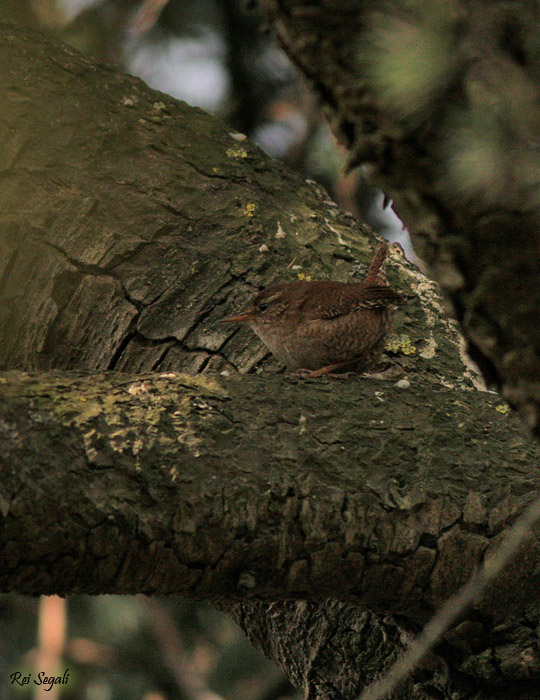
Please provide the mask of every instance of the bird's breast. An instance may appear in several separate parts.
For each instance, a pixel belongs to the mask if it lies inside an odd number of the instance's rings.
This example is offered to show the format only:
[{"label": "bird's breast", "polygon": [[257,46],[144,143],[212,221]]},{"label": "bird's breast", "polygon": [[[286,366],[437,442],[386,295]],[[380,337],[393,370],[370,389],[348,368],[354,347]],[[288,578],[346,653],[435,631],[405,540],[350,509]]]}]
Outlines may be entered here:
[{"label": "bird's breast", "polygon": [[385,337],[390,326],[392,313],[390,309],[363,309],[359,311],[329,319],[299,317],[295,323],[287,322],[277,322],[266,324],[252,324],[252,328],[273,354],[277,358],[290,369],[318,369],[325,366],[349,361],[356,358],[360,360],[359,364],[368,366],[377,361],[383,349]]}]

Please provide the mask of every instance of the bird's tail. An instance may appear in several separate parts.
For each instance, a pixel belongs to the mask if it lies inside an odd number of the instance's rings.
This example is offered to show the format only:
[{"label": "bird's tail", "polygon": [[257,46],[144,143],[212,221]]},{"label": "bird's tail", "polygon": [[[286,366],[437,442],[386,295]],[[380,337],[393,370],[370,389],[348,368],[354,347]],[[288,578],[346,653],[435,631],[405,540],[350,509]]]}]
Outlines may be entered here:
[{"label": "bird's tail", "polygon": [[386,277],[384,272],[382,269],[383,264],[387,256],[388,250],[387,243],[381,245],[373,259],[368,270],[364,284],[386,284]]}]

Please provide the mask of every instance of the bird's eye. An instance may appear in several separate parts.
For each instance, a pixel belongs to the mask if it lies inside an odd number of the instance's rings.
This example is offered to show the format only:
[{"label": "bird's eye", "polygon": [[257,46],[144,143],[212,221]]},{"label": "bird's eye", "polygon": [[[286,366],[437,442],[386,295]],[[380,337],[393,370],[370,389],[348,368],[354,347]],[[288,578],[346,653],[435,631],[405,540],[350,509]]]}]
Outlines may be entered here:
[{"label": "bird's eye", "polygon": [[264,312],[268,307],[270,305],[266,302],[261,302],[258,307],[260,311]]}]

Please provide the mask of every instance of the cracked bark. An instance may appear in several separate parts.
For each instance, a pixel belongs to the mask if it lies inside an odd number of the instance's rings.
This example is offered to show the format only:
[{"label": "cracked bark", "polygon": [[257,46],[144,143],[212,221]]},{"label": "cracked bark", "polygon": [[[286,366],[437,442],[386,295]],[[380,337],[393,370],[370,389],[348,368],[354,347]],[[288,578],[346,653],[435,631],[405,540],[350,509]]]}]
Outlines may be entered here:
[{"label": "cracked bark", "polygon": [[[13,131],[2,147],[6,183],[2,192],[4,266],[0,280],[0,367],[37,369],[136,370],[250,370],[268,354],[248,329],[221,326],[215,322],[243,306],[256,290],[277,278],[294,279],[300,274],[348,280],[365,272],[358,263],[367,261],[374,247],[368,228],[338,210],[321,191],[262,154],[253,144],[236,140],[218,120],[143,87],[141,83],[84,60],[65,48],[45,74],[37,50],[44,39],[34,34],[35,52],[13,29],[6,29],[2,46],[4,67],[3,92],[15,96],[5,104],[4,119]],[[395,346],[406,371],[438,372],[443,382],[472,384],[470,375],[463,381],[454,367],[459,340],[452,323],[441,318],[440,300],[432,284],[395,256],[389,280],[397,287],[412,287],[424,304],[412,303],[398,319],[397,332],[403,337]],[[65,74],[70,71],[78,77],[65,84]],[[40,81],[32,85],[27,76],[40,75]],[[143,152],[144,168],[134,167]],[[415,353],[414,362],[398,348]],[[41,94],[46,84],[47,102]]]},{"label": "cracked bark", "polygon": [[[336,209],[321,192],[264,155],[217,120],[151,90],[36,33],[3,26],[0,35],[0,86],[7,137],[0,143],[1,181],[0,361],[3,368],[165,371],[162,376],[2,375],[0,415],[2,589],[28,592],[173,592],[210,599],[236,616],[250,637],[283,666],[308,696],[353,697],[474,567],[537,489],[537,452],[519,433],[497,397],[473,390],[474,378],[464,365],[454,324],[441,316],[441,302],[432,284],[393,253],[388,275],[394,287],[417,294],[397,318],[397,337],[391,345],[394,380],[300,381],[272,375],[236,377],[234,373],[275,367],[248,329],[233,329],[217,324],[267,282],[303,274],[348,279],[370,258],[375,243],[368,229]],[[395,697],[529,697],[540,667],[534,620],[538,619],[537,540],[533,537],[502,580],[446,638],[437,654]],[[208,373],[208,377],[165,376],[169,370]],[[406,374],[411,387],[399,391],[393,381]],[[214,378],[216,369],[232,376]]]}]

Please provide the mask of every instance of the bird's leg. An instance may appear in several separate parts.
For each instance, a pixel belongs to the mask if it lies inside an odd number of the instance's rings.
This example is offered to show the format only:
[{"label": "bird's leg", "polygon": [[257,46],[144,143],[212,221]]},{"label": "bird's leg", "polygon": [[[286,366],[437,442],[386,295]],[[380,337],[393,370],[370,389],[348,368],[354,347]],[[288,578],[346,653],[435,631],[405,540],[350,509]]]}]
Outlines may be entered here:
[{"label": "bird's leg", "polygon": [[334,374],[334,371],[342,368],[357,360],[354,360],[350,360],[325,366],[316,370],[300,369],[292,372],[292,376],[303,378],[317,378],[321,376],[330,376],[338,378],[346,378],[348,374]]}]

